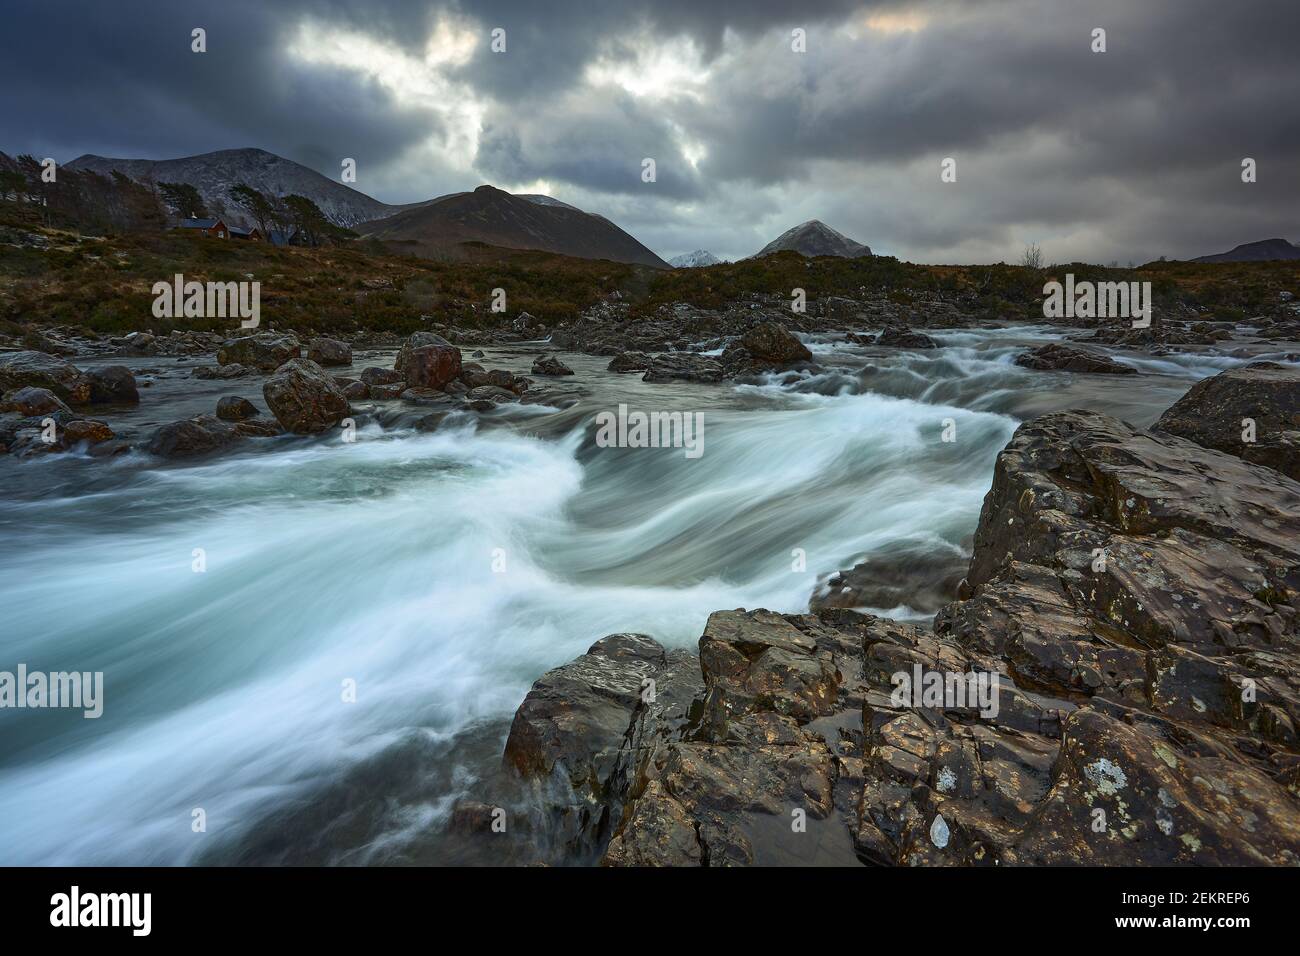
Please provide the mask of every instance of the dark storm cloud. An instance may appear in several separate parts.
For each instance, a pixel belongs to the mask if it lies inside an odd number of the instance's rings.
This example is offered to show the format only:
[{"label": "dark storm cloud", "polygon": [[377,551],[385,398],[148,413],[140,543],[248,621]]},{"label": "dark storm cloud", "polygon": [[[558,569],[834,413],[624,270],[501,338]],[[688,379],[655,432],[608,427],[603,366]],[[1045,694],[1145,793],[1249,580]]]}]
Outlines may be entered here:
[{"label": "dark storm cloud", "polygon": [[[266,148],[335,176],[340,156],[355,156],[381,199],[404,202],[493,180],[511,186],[545,180],[559,197],[607,215],[667,256],[704,245],[725,256],[745,255],[798,220],[817,217],[876,248],[925,261],[1010,258],[1024,242],[1041,241],[1050,258],[1120,259],[1191,255],[1294,230],[1300,182],[1300,71],[1293,66],[1300,5],[1255,0],[1228,5],[1208,0],[1093,0],[1071,3],[1019,0],[893,3],[662,0],[653,4],[562,0],[449,0],[445,3],[360,0],[194,3],[51,3],[11,2],[0,47],[0,150],[72,158],[80,153],[164,157],[248,145]],[[305,23],[322,44],[333,34],[364,37],[401,56],[417,73],[440,21],[470,33],[466,56],[438,67],[440,85],[421,96],[379,82],[369,63],[300,55]],[[684,57],[684,88],[635,95],[593,68],[620,65],[636,74],[656,48]],[[958,183],[940,185],[937,164],[946,155],[958,159]],[[648,155],[658,162],[658,183],[643,189],[639,163]],[[1240,183],[1240,159],[1258,159],[1260,182]],[[207,28],[209,53],[190,53],[189,30]],[[808,31],[808,53],[796,54],[788,46],[794,26]],[[491,53],[488,32],[506,28],[508,54]],[[1106,54],[1088,49],[1094,26],[1108,30]],[[464,142],[462,106],[478,130]]]}]

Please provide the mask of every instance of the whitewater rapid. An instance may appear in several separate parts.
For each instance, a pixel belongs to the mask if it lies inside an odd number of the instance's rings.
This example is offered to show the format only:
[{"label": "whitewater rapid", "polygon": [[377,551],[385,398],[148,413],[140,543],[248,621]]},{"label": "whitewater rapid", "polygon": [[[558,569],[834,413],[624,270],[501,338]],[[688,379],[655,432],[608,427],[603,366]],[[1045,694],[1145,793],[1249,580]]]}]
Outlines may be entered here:
[{"label": "whitewater rapid", "polygon": [[[576,355],[572,362],[594,393],[576,410],[508,410],[492,428],[459,418],[430,434],[363,424],[356,441],[295,439],[205,462],[165,467],[145,460],[0,462],[5,480],[29,468],[0,505],[0,669],[103,671],[106,709],[98,721],[73,712],[0,710],[0,864],[182,864],[202,861],[272,813],[320,803],[315,795],[366,762],[419,740],[439,770],[408,787],[400,810],[380,810],[364,836],[331,835],[323,860],[370,863],[439,829],[456,798],[473,796],[510,717],[534,679],[613,631],[647,632],[668,646],[694,647],[709,612],[738,606],[800,613],[825,575],[898,545],[967,550],[996,456],[1022,418],[1050,407],[1150,408],[1145,425],[1212,364],[1160,360],[1126,382],[1046,375],[1013,366],[1020,346],[1057,333],[1026,328],[1015,332],[935,332],[943,348],[929,352],[872,352],[829,337],[808,340],[825,372],[771,376],[737,387],[643,386],[599,374],[605,361]],[[704,411],[707,453],[691,461],[678,449],[601,448],[593,441],[595,409],[618,399]],[[476,733],[482,743],[469,758],[456,749]]]}]

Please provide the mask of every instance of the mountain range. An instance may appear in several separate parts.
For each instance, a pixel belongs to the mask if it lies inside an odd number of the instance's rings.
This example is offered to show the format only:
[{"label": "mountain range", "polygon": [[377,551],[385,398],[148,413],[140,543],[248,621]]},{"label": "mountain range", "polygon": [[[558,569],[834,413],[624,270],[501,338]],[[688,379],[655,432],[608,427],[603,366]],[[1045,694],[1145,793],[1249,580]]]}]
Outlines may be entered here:
[{"label": "mountain range", "polygon": [[296,194],[311,198],[328,218],[337,225],[350,228],[360,223],[389,216],[408,207],[385,204],[347,185],[329,178],[305,166],[261,149],[245,148],[217,151],[183,158],[159,160],[110,158],[90,154],[84,155],[67,164],[69,168],[92,171],[106,175],[114,170],[138,181],[189,183],[196,188],[211,211],[233,224],[252,225],[230,198],[230,190],[242,182],[264,193],[277,196]]},{"label": "mountain range", "polygon": [[1198,257],[1189,261],[1204,263],[1240,262],[1300,259],[1300,247],[1282,238],[1274,238],[1239,245],[1226,252]]}]

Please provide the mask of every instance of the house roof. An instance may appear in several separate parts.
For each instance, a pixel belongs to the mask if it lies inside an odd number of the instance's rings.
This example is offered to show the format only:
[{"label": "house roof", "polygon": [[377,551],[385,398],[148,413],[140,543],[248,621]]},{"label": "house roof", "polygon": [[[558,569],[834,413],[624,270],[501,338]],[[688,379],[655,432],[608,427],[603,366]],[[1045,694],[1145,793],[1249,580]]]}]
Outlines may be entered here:
[{"label": "house roof", "polygon": [[221,219],[211,218],[191,218],[182,220],[178,225],[178,228],[186,228],[209,229],[221,223]]},{"label": "house roof", "polygon": [[232,235],[245,236],[249,236],[258,231],[256,227],[252,227],[248,228],[236,226],[229,227],[229,231]]}]

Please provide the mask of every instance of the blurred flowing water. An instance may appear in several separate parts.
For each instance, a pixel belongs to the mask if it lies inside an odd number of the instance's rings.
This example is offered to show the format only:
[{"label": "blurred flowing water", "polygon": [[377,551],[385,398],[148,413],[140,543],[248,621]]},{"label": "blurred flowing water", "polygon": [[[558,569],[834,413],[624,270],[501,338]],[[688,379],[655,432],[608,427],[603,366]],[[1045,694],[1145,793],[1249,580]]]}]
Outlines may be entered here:
[{"label": "blurred flowing water", "polygon": [[[831,335],[807,340],[825,371],[771,376],[740,386],[653,385],[605,371],[607,359],[565,354],[587,394],[571,409],[506,406],[478,421],[453,416],[434,434],[363,422],[356,442],[288,437],[249,442],[235,454],[192,464],[164,464],[139,455],[98,462],[78,455],[23,462],[0,458],[0,669],[103,671],[104,716],[88,721],[77,711],[0,709],[0,864],[179,864],[214,861],[431,862],[446,860],[439,836],[454,800],[472,797],[498,764],[508,721],[534,679],[612,631],[643,631],[672,646],[693,647],[711,610],[742,607],[804,612],[817,581],[870,555],[906,549],[968,550],[996,455],[1021,420],[1054,409],[1087,406],[1147,426],[1195,380],[1246,360],[1246,353],[1123,357],[1143,374],[1117,377],[1030,372],[1012,364],[1022,347],[1056,339],[1060,330],[939,330],[937,351],[874,350]],[[633,409],[705,412],[704,455],[692,461],[679,449],[598,448],[592,418],[621,401]],[[141,407],[109,421],[138,428],[211,409],[218,394],[257,395],[256,382],[198,384],[170,359],[135,360],[156,370]],[[490,348],[482,364],[527,372],[535,347]],[[195,808],[206,813],[207,832],[191,828]],[[206,572],[191,569],[195,548],[206,554]],[[344,681],[355,681],[356,702],[343,702]],[[956,441],[940,441],[946,419],[956,427]],[[794,570],[796,551],[806,553],[806,571]],[[905,606],[876,611],[917,617]]]}]

